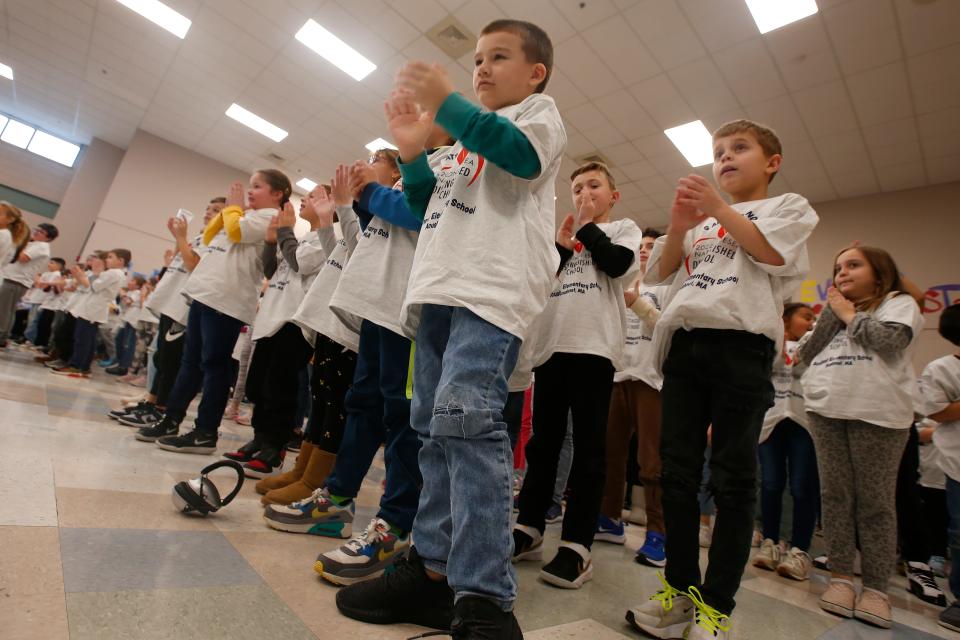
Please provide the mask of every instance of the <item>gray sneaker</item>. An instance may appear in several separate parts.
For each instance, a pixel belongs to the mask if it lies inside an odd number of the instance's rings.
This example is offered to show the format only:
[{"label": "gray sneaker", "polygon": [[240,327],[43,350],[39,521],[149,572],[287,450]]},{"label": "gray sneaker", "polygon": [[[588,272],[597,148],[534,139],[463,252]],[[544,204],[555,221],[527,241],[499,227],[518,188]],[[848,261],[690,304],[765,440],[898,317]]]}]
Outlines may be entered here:
[{"label": "gray sneaker", "polygon": [[693,624],[695,604],[686,594],[672,587],[666,580],[663,574],[657,572],[663,584],[663,588],[650,597],[646,602],[627,611],[626,620],[635,628],[655,638],[670,639],[684,638],[688,628]]},{"label": "gray sneaker", "polygon": [[306,499],[287,505],[268,505],[264,512],[264,519],[267,525],[277,530],[295,533],[305,533],[327,537],[346,539],[352,537],[352,527],[355,511],[355,500],[343,505],[337,505],[330,499],[330,495],[326,488],[320,488]]},{"label": "gray sneaker", "polygon": [[314,566],[315,571],[328,581],[340,585],[350,585],[361,581],[379,577],[391,565],[406,554],[410,546],[410,535],[399,536],[392,532],[388,523],[381,518],[374,518],[363,532],[339,548],[319,555]]}]

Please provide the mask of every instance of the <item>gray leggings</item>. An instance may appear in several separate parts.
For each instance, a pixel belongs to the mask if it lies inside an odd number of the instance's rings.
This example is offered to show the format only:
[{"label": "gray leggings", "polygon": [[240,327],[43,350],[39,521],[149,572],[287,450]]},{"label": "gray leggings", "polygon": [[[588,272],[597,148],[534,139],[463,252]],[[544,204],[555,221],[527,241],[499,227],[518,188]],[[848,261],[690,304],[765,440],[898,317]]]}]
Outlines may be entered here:
[{"label": "gray leggings", "polygon": [[821,485],[822,517],[831,571],[852,577],[858,536],[860,545],[864,586],[884,593],[896,561],[897,528],[896,511],[896,484],[899,466],[910,430],[886,428],[861,421],[835,419],[808,412],[816,449]]}]

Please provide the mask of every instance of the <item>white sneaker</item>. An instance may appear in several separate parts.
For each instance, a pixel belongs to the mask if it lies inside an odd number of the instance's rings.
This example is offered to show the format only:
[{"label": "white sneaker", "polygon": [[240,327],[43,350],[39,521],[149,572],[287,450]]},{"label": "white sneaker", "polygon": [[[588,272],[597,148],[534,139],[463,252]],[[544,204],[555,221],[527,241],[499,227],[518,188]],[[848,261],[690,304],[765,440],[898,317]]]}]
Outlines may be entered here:
[{"label": "white sneaker", "polygon": [[655,638],[668,639],[682,639],[693,621],[694,604],[687,595],[669,585],[662,572],[657,572],[663,584],[663,588],[650,597],[646,602],[627,611],[626,620],[635,628]]},{"label": "white sneaker", "polygon": [[699,532],[699,546],[703,548],[707,548],[711,547],[713,531],[711,526],[705,524],[701,524]]},{"label": "white sneaker", "polygon": [[694,623],[692,623],[684,636],[684,640],[727,640],[730,628],[730,618],[711,609],[712,613],[707,613],[697,608],[694,618]]},{"label": "white sneaker", "polygon": [[770,571],[775,571],[781,562],[782,556],[781,549],[778,544],[771,539],[765,539],[762,543],[759,552],[754,557],[752,561],[752,566]]},{"label": "white sneaker", "polygon": [[782,561],[776,568],[776,572],[781,576],[800,581],[808,580],[812,566],[812,561],[809,555],[805,552],[798,548],[793,547]]}]

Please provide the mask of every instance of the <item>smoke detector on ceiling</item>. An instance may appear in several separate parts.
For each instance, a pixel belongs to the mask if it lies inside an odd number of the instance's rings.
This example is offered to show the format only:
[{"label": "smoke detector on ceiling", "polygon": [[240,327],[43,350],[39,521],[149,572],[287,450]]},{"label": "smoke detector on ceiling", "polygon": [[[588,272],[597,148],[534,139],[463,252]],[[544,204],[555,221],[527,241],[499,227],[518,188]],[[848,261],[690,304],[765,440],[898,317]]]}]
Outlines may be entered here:
[{"label": "smoke detector on ceiling", "polygon": [[455,60],[474,51],[477,39],[463,24],[452,15],[448,16],[439,22],[426,32],[427,39]]}]

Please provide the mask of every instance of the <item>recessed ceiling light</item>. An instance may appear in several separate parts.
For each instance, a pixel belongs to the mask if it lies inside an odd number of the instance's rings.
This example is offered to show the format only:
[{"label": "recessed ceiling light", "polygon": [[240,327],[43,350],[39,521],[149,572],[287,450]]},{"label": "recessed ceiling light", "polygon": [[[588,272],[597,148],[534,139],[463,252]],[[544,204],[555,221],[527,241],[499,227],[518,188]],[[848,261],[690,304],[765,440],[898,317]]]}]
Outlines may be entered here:
[{"label": "recessed ceiling light", "polygon": [[664,132],[678,150],[693,167],[697,167],[713,163],[712,137],[700,120],[692,122],[665,130]]},{"label": "recessed ceiling light", "polygon": [[0,63],[0,76],[13,80],[14,78],[13,73],[13,69],[8,65]]},{"label": "recessed ceiling light", "polygon": [[296,39],[359,82],[377,68],[375,64],[312,19],[308,20],[295,35]]},{"label": "recessed ceiling light", "polygon": [[225,115],[239,122],[276,142],[279,142],[288,136],[288,132],[280,128],[257,115],[234,103],[226,110]]},{"label": "recessed ceiling light", "polygon": [[80,150],[79,146],[42,131],[36,131],[27,148],[27,150],[44,157],[64,165],[68,167],[72,167]]},{"label": "recessed ceiling light", "polygon": [[319,184],[307,178],[302,178],[295,184],[300,188],[309,193]]},{"label": "recessed ceiling light", "polygon": [[159,0],[116,0],[121,4],[168,31],[181,39],[185,37],[193,22]]},{"label": "recessed ceiling light", "polygon": [[365,148],[372,153],[385,148],[397,150],[397,147],[382,138],[378,138],[370,142],[365,145]]},{"label": "recessed ceiling light", "polygon": [[745,0],[761,34],[769,32],[818,12],[818,7],[815,0]]},{"label": "recessed ceiling light", "polygon": [[26,149],[35,131],[33,127],[12,119],[10,119],[0,136],[0,140],[16,146],[22,149]]}]

